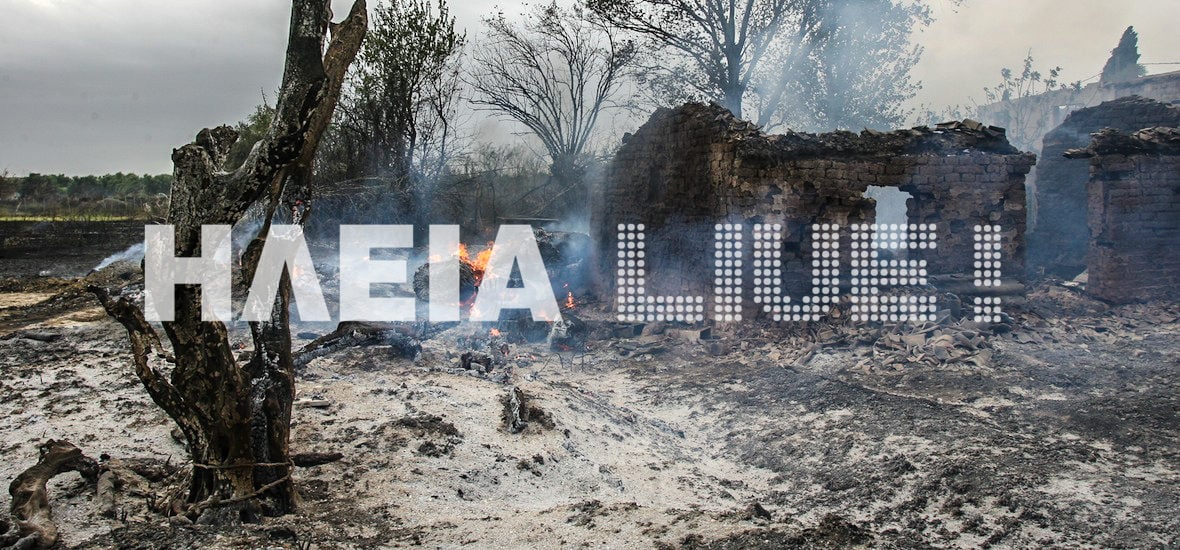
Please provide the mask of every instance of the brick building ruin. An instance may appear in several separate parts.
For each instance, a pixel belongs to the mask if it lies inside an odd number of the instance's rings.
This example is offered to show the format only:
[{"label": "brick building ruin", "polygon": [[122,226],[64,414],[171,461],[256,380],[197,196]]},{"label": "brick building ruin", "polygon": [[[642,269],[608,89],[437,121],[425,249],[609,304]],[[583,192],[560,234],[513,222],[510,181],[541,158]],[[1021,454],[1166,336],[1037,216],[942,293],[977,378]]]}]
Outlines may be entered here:
[{"label": "brick building ruin", "polygon": [[[747,249],[753,224],[782,224],[781,250],[787,291],[805,294],[812,281],[807,273],[813,248],[811,224],[839,224],[839,250],[850,250],[849,225],[875,221],[875,201],[865,196],[870,186],[893,188],[909,194],[906,216],[909,224],[933,224],[938,249],[897,251],[909,258],[926,260],[930,275],[972,275],[974,254],[973,227],[983,225],[1000,226],[1004,278],[1022,276],[1025,251],[1026,200],[1024,180],[1036,157],[1015,150],[1005,138],[1003,130],[968,121],[885,133],[876,131],[767,135],[717,105],[687,104],[678,108],[658,110],[636,133],[625,138],[595,196],[591,224],[598,255],[600,289],[608,296],[616,289],[618,227],[643,227],[646,233],[646,294],[713,296],[714,224],[744,223]],[[848,285],[849,268],[845,254],[840,285]]]},{"label": "brick building ruin", "polygon": [[1175,253],[1180,244],[1180,129],[1159,127],[1146,129],[1130,134],[1111,129],[1096,132],[1087,148],[1068,151],[1067,156],[1072,159],[1089,158],[1089,177],[1086,187],[1089,236],[1086,248],[1088,272],[1087,293],[1104,300],[1117,303],[1151,300],[1175,300],[1180,298],[1180,254]]},{"label": "brick building ruin", "polygon": [[1090,198],[1087,192],[1087,183],[1090,179],[1090,168],[1086,162],[1065,158],[1066,150],[1088,147],[1092,134],[1106,127],[1126,133],[1157,126],[1180,127],[1180,107],[1137,96],[1128,96],[1076,111],[1069,115],[1063,124],[1047,134],[1044,139],[1041,158],[1037,162],[1032,211],[1034,216],[1028,238],[1028,265],[1032,276],[1051,275],[1069,279],[1084,271],[1091,238],[1087,215]]},{"label": "brick building ruin", "polygon": [[995,103],[979,106],[977,113],[980,119],[1002,126],[1012,127],[1023,122],[1027,125],[1036,120],[1035,131],[1030,137],[1036,143],[1040,143],[1045,133],[1063,123],[1070,113],[1077,110],[1096,106],[1101,103],[1129,96],[1139,96],[1167,103],[1180,98],[1180,70],[1165,73],[1149,75],[1126,81],[1116,82],[1093,82],[1078,89],[1068,86],[1035,95],[1010,98]]}]

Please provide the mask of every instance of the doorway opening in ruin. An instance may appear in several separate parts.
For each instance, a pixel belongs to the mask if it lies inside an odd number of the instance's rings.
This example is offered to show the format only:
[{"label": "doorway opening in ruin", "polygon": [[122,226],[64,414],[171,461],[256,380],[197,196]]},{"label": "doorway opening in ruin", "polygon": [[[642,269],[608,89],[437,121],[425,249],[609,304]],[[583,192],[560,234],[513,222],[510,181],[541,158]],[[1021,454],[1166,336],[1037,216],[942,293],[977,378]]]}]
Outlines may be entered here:
[{"label": "doorway opening in ruin", "polygon": [[[908,210],[907,201],[914,197],[910,194],[895,187],[868,186],[865,193],[865,197],[876,201],[875,210],[875,224],[895,224],[900,225],[908,223]],[[880,244],[884,239],[884,232],[878,231],[873,238],[875,243]],[[899,256],[904,257],[904,250],[898,250]]]}]

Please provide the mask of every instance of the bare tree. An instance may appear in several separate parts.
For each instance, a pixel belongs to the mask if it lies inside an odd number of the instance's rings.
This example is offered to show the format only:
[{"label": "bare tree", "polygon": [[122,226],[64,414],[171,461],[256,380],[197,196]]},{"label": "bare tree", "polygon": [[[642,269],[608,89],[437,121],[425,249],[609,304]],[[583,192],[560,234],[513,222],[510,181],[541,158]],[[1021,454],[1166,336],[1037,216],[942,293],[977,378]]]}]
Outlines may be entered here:
[{"label": "bare tree", "polygon": [[589,0],[587,5],[619,28],[634,32],[649,38],[659,46],[673,50],[688,59],[687,66],[670,67],[668,71],[661,71],[664,83],[671,82],[688,88],[713,99],[740,116],[746,91],[773,43],[795,9],[794,0]]},{"label": "bare tree", "polygon": [[906,76],[921,52],[908,44],[912,27],[929,22],[929,10],[922,0],[907,2],[891,0],[586,0],[588,6],[616,26],[649,39],[653,52],[642,72],[644,83],[661,103],[677,103],[687,100],[711,100],[767,128],[783,124],[803,125],[813,130],[897,122],[905,115],[896,109],[918,89]]},{"label": "bare tree", "polygon": [[[186,511],[191,518],[213,509],[248,521],[260,513],[281,514],[294,508],[296,501],[289,444],[294,378],[288,315],[291,291],[289,274],[284,273],[270,321],[250,324],[255,353],[247,362],[238,363],[224,323],[201,321],[200,289],[188,284],[177,289],[175,320],[163,323],[170,350],[130,296],[112,296],[107,289],[92,287],[108,313],[128,330],[136,372],[153,400],[176,422],[188,441],[193,466]],[[368,25],[365,0],[356,0],[346,20],[334,25],[325,51],[331,13],[325,0],[293,0],[283,79],[270,127],[238,169],[225,171],[225,159],[238,134],[229,126],[201,130],[194,142],[173,151],[174,180],[167,222],[175,226],[177,255],[199,255],[202,225],[236,223],[255,204],[265,212],[263,236],[277,213],[302,223],[305,212],[291,209],[306,194],[315,151],[334,110],[346,70],[357,53]],[[261,236],[247,250],[242,261],[245,279],[251,279],[260,256]]]},{"label": "bare tree", "polygon": [[551,171],[555,180],[566,186],[578,183],[581,178],[581,158],[586,151],[600,116],[619,87],[627,65],[634,52],[633,44],[619,41],[617,35],[580,7],[565,9],[551,3],[536,8],[519,24],[508,20],[503,13],[483,20],[488,29],[485,45],[473,53],[475,65],[470,83],[477,95],[472,101],[479,107],[494,111],[523,125],[540,140],[551,160]]}]

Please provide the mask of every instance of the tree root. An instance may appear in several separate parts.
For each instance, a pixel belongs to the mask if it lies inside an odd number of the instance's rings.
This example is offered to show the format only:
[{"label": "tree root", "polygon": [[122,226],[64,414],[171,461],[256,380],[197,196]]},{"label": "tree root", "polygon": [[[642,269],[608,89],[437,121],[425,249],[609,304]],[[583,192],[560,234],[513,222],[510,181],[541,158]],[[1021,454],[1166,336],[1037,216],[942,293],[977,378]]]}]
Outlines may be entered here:
[{"label": "tree root", "polygon": [[38,446],[40,457],[37,463],[20,474],[10,483],[9,492],[12,497],[11,514],[14,521],[5,534],[0,535],[0,546],[16,549],[51,548],[58,540],[58,529],[53,519],[46,486],[47,482],[54,477],[65,472],[76,471],[89,481],[96,482],[99,470],[97,462],[83,454],[81,450],[67,441],[49,440]]},{"label": "tree root", "polygon": [[[148,498],[148,510],[166,511],[166,507],[154,505],[155,498],[151,490],[151,483],[165,480],[175,474],[179,468],[151,459],[112,459],[102,462],[100,474],[97,481],[95,501],[100,514],[104,517],[115,518],[120,515],[118,492]],[[121,512],[126,516],[126,509]]]}]

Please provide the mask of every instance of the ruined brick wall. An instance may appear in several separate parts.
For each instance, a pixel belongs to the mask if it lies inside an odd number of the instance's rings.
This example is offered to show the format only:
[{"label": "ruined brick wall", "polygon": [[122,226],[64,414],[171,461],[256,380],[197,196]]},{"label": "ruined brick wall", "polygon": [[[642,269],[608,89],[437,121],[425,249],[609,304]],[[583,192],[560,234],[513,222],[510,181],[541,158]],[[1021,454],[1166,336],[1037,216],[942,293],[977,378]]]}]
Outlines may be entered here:
[{"label": "ruined brick wall", "polygon": [[[689,103],[677,109],[660,109],[634,136],[629,136],[609,167],[603,184],[597,190],[591,219],[604,291],[614,291],[617,261],[643,260],[648,294],[712,296],[715,224],[743,223],[747,230],[744,250],[750,250],[749,228],[756,224],[782,224],[785,233],[781,250],[788,274],[785,281],[798,283],[791,293],[810,288],[810,232],[811,224],[840,224],[840,250],[849,251],[848,225],[874,221],[874,201],[864,197],[868,186],[894,187],[912,194],[907,206],[910,224],[936,224],[938,250],[909,251],[912,259],[926,259],[931,274],[971,274],[974,256],[972,226],[997,223],[1003,227],[1002,251],[1006,276],[1023,273],[1025,213],[1024,177],[1035,159],[1010,147],[999,131],[978,126],[854,133],[765,135],[720,107]],[[636,249],[618,249],[616,243],[637,227],[641,223],[646,233],[644,254],[632,254]],[[751,253],[743,254],[748,279]],[[847,252],[841,270],[848,277]]]},{"label": "ruined brick wall", "polygon": [[1072,113],[1063,124],[1045,136],[1041,157],[1037,163],[1033,213],[1035,217],[1028,237],[1029,245],[1028,263],[1032,276],[1043,274],[1072,278],[1085,269],[1085,259],[1090,238],[1087,222],[1087,182],[1091,175],[1087,162],[1067,159],[1064,155],[1067,150],[1086,147],[1091,142],[1091,134],[1103,128],[1111,128],[1126,132],[1133,132],[1147,127],[1180,125],[1180,108],[1137,96],[1121,98]]},{"label": "ruined brick wall", "polygon": [[1072,157],[1089,157],[1090,178],[1087,187],[1089,207],[1088,221],[1091,233],[1087,253],[1088,277],[1087,292],[1101,299],[1117,303],[1151,300],[1175,300],[1180,298],[1180,255],[1176,252],[1180,242],[1180,129],[1156,128],[1130,135],[1109,130],[1097,134],[1086,150],[1069,152]]}]

